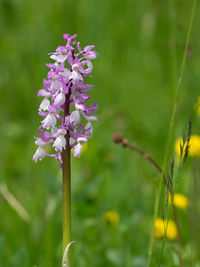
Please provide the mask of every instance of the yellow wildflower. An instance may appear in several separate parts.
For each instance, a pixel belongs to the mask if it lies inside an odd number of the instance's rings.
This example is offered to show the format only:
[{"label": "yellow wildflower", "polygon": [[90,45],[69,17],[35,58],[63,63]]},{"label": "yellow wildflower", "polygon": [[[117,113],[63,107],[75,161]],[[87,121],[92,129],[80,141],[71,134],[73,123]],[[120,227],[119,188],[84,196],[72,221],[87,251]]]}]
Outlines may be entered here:
[{"label": "yellow wildflower", "polygon": [[[192,157],[200,157],[200,136],[198,135],[192,135],[190,138],[189,144],[189,148],[188,155]],[[175,151],[176,151],[179,156],[180,154],[180,144],[183,145],[183,140],[184,139],[180,138],[175,142]],[[185,144],[183,150],[183,154],[184,154],[186,147],[187,144]]]},{"label": "yellow wildflower", "polygon": [[199,117],[200,115],[200,97],[199,95],[198,100],[194,107],[196,111],[196,113]]},{"label": "yellow wildflower", "polygon": [[118,226],[120,219],[119,214],[115,211],[110,211],[106,212],[103,216],[104,221],[110,225],[114,227]]},{"label": "yellow wildflower", "polygon": [[[188,198],[185,196],[179,193],[175,193],[174,195],[174,199],[173,200],[174,204],[176,207],[181,209],[184,210],[187,208],[188,204]],[[169,199],[168,200],[170,204],[171,202],[171,195],[169,195]]]},{"label": "yellow wildflower", "polygon": [[166,220],[162,220],[161,218],[156,218],[155,222],[154,223],[154,233],[155,237],[160,238],[164,236],[166,230],[166,226],[167,228],[166,237],[171,240],[173,240],[177,238],[178,231],[177,230],[176,224],[171,220],[168,221],[168,225]]},{"label": "yellow wildflower", "polygon": [[164,223],[162,219],[158,218],[157,217],[154,223],[154,233],[155,237],[160,238],[164,235]]}]

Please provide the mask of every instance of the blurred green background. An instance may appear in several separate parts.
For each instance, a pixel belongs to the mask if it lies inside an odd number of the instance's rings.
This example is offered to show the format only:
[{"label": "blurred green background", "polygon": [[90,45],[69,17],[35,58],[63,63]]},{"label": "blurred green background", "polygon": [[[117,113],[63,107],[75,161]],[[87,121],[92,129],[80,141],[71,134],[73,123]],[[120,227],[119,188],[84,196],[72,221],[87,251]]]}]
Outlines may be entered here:
[{"label": "blurred green background", "polygon": [[[152,224],[156,187],[159,175],[153,167],[138,155],[113,143],[112,134],[119,130],[132,142],[136,142],[137,146],[152,155],[158,163],[162,164],[168,133],[169,123],[174,96],[174,83],[177,79],[181,64],[192,5],[192,1],[180,0],[144,0],[140,1],[130,0],[103,0],[99,1],[89,0],[51,0],[47,1],[31,0],[0,0],[0,104],[1,108],[0,119],[0,182],[6,184],[9,190],[27,211],[31,221],[25,222],[0,194],[0,267],[50,267],[61,266],[62,250],[62,183],[59,163],[49,157],[36,164],[31,160],[36,148],[33,137],[38,135],[37,129],[41,119],[37,113],[41,99],[37,98],[37,91],[43,87],[42,82],[48,70],[45,64],[51,62],[47,53],[53,52],[58,45],[64,44],[62,37],[63,33],[77,34],[82,45],[94,44],[100,55],[95,61],[93,74],[90,83],[96,85],[91,92],[91,100],[99,104],[98,114],[102,120],[94,125],[94,134],[81,158],[72,160],[72,239],[78,241],[72,248],[72,266],[126,266],[145,267]],[[196,11],[177,111],[175,137],[180,137],[186,128],[188,116],[192,116],[193,126],[193,133],[198,134],[200,130],[200,122],[194,111],[194,106],[199,95],[200,73],[200,61],[199,4]],[[179,213],[183,245],[190,252],[192,240],[190,210]],[[177,191],[190,196],[192,179],[190,160],[177,184]],[[102,217],[108,210],[114,210],[121,216],[118,226],[107,225]],[[162,259],[163,266],[178,266],[173,252],[167,246]],[[162,242],[156,239],[152,266],[157,266]]]}]

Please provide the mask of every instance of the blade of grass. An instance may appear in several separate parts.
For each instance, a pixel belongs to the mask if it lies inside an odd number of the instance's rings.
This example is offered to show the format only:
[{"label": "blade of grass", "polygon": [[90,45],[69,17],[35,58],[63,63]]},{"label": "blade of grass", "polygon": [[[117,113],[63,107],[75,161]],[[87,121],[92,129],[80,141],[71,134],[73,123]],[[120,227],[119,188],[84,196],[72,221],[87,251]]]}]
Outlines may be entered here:
[{"label": "blade of grass", "polygon": [[7,184],[2,183],[1,185],[0,183],[0,193],[3,197],[9,204],[18,214],[26,223],[29,223],[30,221],[30,217],[26,210],[24,208],[21,204],[8,189],[6,185]]}]

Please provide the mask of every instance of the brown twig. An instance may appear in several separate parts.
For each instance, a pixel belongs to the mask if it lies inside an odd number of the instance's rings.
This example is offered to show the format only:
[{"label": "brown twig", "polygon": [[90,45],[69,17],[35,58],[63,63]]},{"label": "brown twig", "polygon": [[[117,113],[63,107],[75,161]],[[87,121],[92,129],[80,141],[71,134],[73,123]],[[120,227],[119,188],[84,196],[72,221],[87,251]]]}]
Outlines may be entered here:
[{"label": "brown twig", "polygon": [[[162,175],[162,169],[156,161],[148,154],[138,148],[133,144],[130,144],[128,140],[124,138],[122,134],[118,132],[119,133],[114,133],[112,137],[113,142],[114,142],[117,144],[121,144],[125,147],[127,147],[132,150],[136,152],[141,155],[144,159],[147,159]],[[177,212],[176,207],[174,204],[173,200],[173,196],[171,196],[172,201],[173,215],[174,219],[177,229],[177,240],[179,244],[180,245],[181,245],[180,230],[178,220]],[[166,184],[167,184],[166,180],[166,176],[164,176],[165,185]]]},{"label": "brown twig", "polygon": [[123,146],[127,147],[141,155],[142,157],[146,159],[161,173],[162,173],[162,169],[161,168],[150,155],[144,152],[138,148],[133,145],[134,144],[128,144],[130,143],[126,144],[126,142],[124,145],[124,142],[122,142]]}]

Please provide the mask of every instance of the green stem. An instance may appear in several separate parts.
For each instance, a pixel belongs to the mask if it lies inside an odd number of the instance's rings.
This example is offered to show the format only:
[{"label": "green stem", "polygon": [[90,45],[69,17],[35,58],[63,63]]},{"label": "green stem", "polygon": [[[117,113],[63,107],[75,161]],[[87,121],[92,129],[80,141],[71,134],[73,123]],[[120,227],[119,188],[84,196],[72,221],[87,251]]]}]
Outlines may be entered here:
[{"label": "green stem", "polygon": [[151,264],[152,254],[154,243],[154,222],[158,214],[162,190],[164,179],[164,175],[171,146],[173,139],[173,134],[174,124],[177,107],[178,98],[181,84],[184,71],[186,58],[188,47],[189,41],[190,39],[192,26],[196,7],[196,0],[193,0],[192,12],[191,15],[187,35],[184,53],[181,66],[180,74],[177,82],[175,94],[175,98],[173,106],[168,135],[168,139],[166,148],[164,158],[162,169],[162,175],[160,176],[160,180],[159,182],[157,195],[155,205],[154,214],[153,219],[154,219],[152,228],[150,241],[148,253],[148,259],[147,266],[150,267]]},{"label": "green stem", "polygon": [[[63,256],[67,246],[71,241],[71,162],[70,149],[68,144],[69,140],[68,135],[66,138],[67,143],[66,148],[66,149],[63,153]],[[68,258],[70,258],[70,254],[68,252]]]},{"label": "green stem", "polygon": [[[63,152],[62,154],[63,166],[63,256],[67,246],[71,241],[71,149],[69,145],[69,132],[68,130],[65,137],[66,139],[66,148]],[[70,106],[70,102],[71,88],[69,88],[69,93],[65,95],[66,99],[64,110],[64,117],[68,116],[69,114]],[[70,253],[70,248],[68,252],[68,257],[69,265],[70,267],[70,258],[71,260]]]}]

